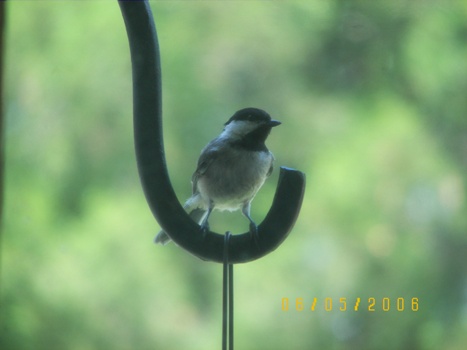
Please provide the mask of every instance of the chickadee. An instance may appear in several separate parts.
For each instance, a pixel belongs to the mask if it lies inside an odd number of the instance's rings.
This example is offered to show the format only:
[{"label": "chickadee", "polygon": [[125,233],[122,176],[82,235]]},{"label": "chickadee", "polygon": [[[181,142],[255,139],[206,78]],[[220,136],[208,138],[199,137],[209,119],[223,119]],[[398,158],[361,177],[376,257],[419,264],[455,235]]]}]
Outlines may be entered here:
[{"label": "chickadee", "polygon": [[[233,211],[241,209],[243,214],[250,222],[250,234],[257,240],[257,227],[250,215],[251,201],[273,170],[274,156],[265,145],[265,141],[273,127],[280,125],[279,121],[273,120],[267,112],[256,108],[246,108],[236,112],[224,125],[225,126],[221,134],[210,142],[202,151],[198,161],[197,168],[192,177],[192,196],[186,201],[184,208],[192,219],[200,225],[204,233],[209,229],[208,219],[213,209]],[[170,237],[162,230],[155,238],[155,243],[166,245],[170,241]]]}]

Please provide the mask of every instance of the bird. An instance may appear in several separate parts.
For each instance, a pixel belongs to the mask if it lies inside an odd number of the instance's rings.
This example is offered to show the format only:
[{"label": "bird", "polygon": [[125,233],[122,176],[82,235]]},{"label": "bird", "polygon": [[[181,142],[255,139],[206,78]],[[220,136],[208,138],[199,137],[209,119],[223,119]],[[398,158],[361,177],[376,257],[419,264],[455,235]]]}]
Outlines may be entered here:
[{"label": "bird", "polygon": [[[272,129],[282,123],[274,119],[264,110],[257,108],[250,107],[239,110],[232,115],[224,125],[222,132],[205,146],[202,150],[197,163],[197,167],[192,176],[192,196],[184,203],[184,208],[191,218],[201,226],[201,232],[206,233],[209,229],[208,219],[214,209],[221,211],[232,211],[241,210],[242,214],[249,220],[249,231],[254,240],[258,242],[257,226],[250,215],[251,203],[253,199],[273,170],[274,156],[266,147],[265,142]],[[170,237],[162,230],[156,236],[155,243],[165,245],[171,241]]]}]

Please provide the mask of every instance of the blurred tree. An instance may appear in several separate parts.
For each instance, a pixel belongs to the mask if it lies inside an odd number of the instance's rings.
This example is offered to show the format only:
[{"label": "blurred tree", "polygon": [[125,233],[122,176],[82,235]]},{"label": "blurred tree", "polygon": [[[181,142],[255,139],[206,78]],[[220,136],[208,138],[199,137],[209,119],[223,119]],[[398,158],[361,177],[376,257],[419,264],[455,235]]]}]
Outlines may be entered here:
[{"label": "blurred tree", "polygon": [[[162,52],[166,148],[170,175],[181,201],[190,194],[189,179],[202,146],[219,132],[231,112],[248,104],[264,108],[284,123],[267,141],[278,163],[306,170],[309,180],[302,213],[292,234],[276,252],[256,262],[236,267],[236,344],[243,349],[454,349],[462,349],[467,341],[466,292],[466,155],[467,9],[463,1],[334,1],[244,2],[151,2],[159,31]],[[5,79],[6,152],[5,199],[3,230],[0,349],[125,349],[132,348],[209,349],[220,344],[220,266],[196,260],[173,245],[162,248],[150,244],[158,228],[145,203],[136,173],[131,131],[131,86],[129,53],[121,15],[115,2],[14,2],[8,2]],[[253,216],[259,221],[269,207],[276,181],[270,179],[253,203]],[[213,229],[232,227],[234,232],[246,229],[244,219],[227,213],[213,216]],[[405,298],[405,311],[393,308],[398,297]],[[290,298],[290,311],[281,311],[281,298]],[[419,311],[412,311],[409,306],[412,297],[419,298]],[[382,310],[382,298],[391,298],[391,311]],[[333,311],[324,310],[324,298],[333,298]],[[295,298],[303,297],[304,311],[295,310]],[[368,298],[376,298],[375,312],[368,311]],[[347,311],[339,311],[339,299],[346,297]],[[357,313],[353,308],[358,296],[362,307]],[[318,300],[315,311],[310,310],[314,296]]]}]

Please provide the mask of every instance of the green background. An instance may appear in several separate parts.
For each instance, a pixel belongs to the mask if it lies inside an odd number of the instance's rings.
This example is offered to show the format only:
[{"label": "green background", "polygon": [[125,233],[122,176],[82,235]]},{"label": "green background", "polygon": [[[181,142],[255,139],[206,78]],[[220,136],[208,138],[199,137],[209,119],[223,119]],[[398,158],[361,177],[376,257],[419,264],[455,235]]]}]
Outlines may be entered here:
[{"label": "green background", "polygon": [[[162,57],[165,147],[171,180],[181,202],[191,194],[190,177],[201,148],[221,131],[223,123],[238,109],[249,106],[263,108],[284,124],[274,130],[266,143],[276,156],[276,170],[252,204],[252,217],[260,223],[271,205],[280,165],[293,167],[307,173],[307,187],[301,214],[289,238],[276,251],[256,262],[235,266],[235,341],[237,349],[464,349],[467,342],[467,226],[466,203],[467,165],[467,2],[463,1],[155,1],[151,2],[159,34]],[[221,265],[199,261],[172,244],[162,248],[151,243],[159,228],[146,205],[136,169],[132,136],[131,70],[127,37],[117,1],[20,1],[8,0],[5,73],[6,155],[5,211],[2,225],[0,349],[218,349],[221,343]],[[240,213],[215,213],[210,221],[213,231],[241,233],[249,227]],[[397,297],[405,301],[403,312],[396,309]],[[418,298],[418,311],[412,311],[411,298]],[[283,298],[289,298],[289,311],[282,310]],[[383,311],[383,298],[389,298],[389,311]],[[374,311],[369,311],[369,298],[375,298]],[[357,298],[361,300],[358,311],[354,310]],[[310,309],[316,297],[315,311]]]}]

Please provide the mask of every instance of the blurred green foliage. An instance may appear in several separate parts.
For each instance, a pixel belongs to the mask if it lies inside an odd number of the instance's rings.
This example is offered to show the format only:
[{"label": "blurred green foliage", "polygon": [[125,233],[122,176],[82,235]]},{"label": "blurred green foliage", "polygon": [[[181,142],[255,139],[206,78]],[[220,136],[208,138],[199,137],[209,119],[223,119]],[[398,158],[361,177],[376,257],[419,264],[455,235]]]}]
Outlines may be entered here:
[{"label": "blurred green foliage", "polygon": [[[466,203],[467,167],[467,3],[463,1],[331,1],[152,1],[162,53],[166,154],[172,180],[181,202],[191,194],[189,180],[201,148],[222,129],[222,124],[235,110],[248,106],[262,107],[284,123],[269,136],[268,145],[276,156],[276,164],[298,168],[307,174],[308,183],[301,215],[292,234],[277,251],[258,261],[235,267],[235,343],[240,349],[464,349],[467,342],[467,226]],[[164,248],[151,244],[158,227],[146,205],[137,174],[132,141],[131,76],[128,43],[117,1],[11,1],[7,2],[6,111],[6,191],[2,249],[0,348],[9,350],[38,349],[219,349],[221,336],[221,266],[197,260],[172,244]],[[253,202],[252,215],[259,222],[269,209],[277,180],[277,170]],[[212,221],[213,230],[243,232],[248,225],[239,213],[214,213]],[[397,311],[398,298],[404,298],[404,311]],[[281,310],[285,298],[289,299],[289,311]],[[418,311],[413,311],[412,297],[418,299]]]}]

